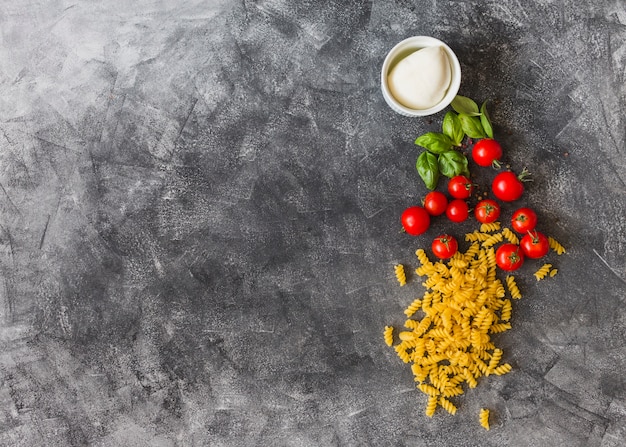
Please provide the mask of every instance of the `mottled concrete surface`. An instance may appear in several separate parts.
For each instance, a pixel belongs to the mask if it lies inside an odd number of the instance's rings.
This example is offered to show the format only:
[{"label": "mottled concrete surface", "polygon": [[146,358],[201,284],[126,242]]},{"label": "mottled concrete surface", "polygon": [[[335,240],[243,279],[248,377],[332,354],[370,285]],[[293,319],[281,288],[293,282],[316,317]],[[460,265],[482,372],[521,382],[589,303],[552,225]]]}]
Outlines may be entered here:
[{"label": "mottled concrete surface", "polygon": [[[0,1],[0,446],[523,446],[614,447],[626,445],[626,8],[623,0],[351,1],[226,0],[154,1]],[[492,101],[492,116],[509,164],[534,172],[521,203],[537,208],[541,228],[565,244],[569,252],[554,261],[560,274],[538,284],[531,275],[538,264],[527,263],[518,276],[524,298],[513,306],[513,329],[497,338],[514,370],[503,377],[488,377],[458,400],[457,416],[438,412],[432,420],[424,416],[425,397],[414,388],[411,372],[381,340],[385,324],[402,325],[404,307],[422,291],[418,277],[399,289],[391,268],[396,261],[415,267],[414,251],[444,229],[460,236],[476,223],[453,225],[438,219],[424,236],[415,238],[399,233],[399,215],[405,207],[419,202],[426,192],[415,171],[415,136],[439,127],[443,114],[415,120],[394,114],[385,104],[379,89],[379,70],[387,50],[410,35],[431,35],[446,41],[458,54],[464,74],[460,94]],[[476,413],[482,405],[493,409],[492,431],[478,426]],[[484,169],[476,178],[484,184],[494,174]]]}]

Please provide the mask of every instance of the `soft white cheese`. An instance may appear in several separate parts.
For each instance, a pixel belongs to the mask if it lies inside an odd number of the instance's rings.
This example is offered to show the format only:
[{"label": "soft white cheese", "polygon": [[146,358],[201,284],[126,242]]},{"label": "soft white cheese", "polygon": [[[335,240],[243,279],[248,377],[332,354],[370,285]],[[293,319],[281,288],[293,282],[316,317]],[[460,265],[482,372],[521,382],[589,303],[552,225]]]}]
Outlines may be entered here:
[{"label": "soft white cheese", "polygon": [[451,70],[448,58],[443,47],[435,46],[421,49],[400,60],[388,75],[388,84],[391,94],[404,106],[413,109],[428,109],[439,103],[445,95],[451,81]]}]

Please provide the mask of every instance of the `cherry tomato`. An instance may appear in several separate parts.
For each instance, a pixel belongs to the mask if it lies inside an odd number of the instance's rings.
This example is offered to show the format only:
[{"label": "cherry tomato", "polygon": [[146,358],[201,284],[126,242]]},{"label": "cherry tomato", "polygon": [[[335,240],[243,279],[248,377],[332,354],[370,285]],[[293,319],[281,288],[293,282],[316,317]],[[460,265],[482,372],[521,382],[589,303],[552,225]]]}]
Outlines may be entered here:
[{"label": "cherry tomato", "polygon": [[413,206],[408,208],[402,213],[401,220],[404,229],[407,234],[415,236],[422,234],[429,228],[430,222],[430,216],[424,208],[419,206]]},{"label": "cherry tomato", "polygon": [[457,175],[449,180],[448,185],[448,191],[453,198],[458,199],[466,199],[470,197],[473,190],[473,185],[467,177],[463,175]]},{"label": "cherry tomato", "polygon": [[502,270],[509,271],[516,270],[521,267],[524,261],[524,253],[520,246],[510,243],[506,243],[499,247],[496,252],[496,263]]},{"label": "cherry tomato", "polygon": [[492,166],[496,169],[500,167],[499,161],[502,155],[502,149],[500,144],[496,141],[492,139],[480,139],[474,146],[472,150],[472,158],[478,165],[483,167]]},{"label": "cherry tomato", "polygon": [[513,201],[519,199],[524,191],[524,187],[523,183],[529,172],[525,170],[517,177],[512,171],[507,171],[499,173],[494,179],[492,183],[492,190],[497,199],[507,202]]},{"label": "cherry tomato", "polygon": [[524,234],[534,229],[536,225],[537,221],[537,215],[532,209],[528,208],[520,208],[513,213],[511,221],[511,225],[514,230],[521,234]]},{"label": "cherry tomato", "polygon": [[500,215],[500,205],[496,201],[489,199],[484,199],[477,203],[474,212],[476,219],[481,223],[491,223],[497,220]]},{"label": "cherry tomato", "polygon": [[458,242],[453,236],[446,234],[436,237],[433,241],[432,246],[432,250],[435,255],[440,259],[447,259],[453,256],[457,252],[458,248]]},{"label": "cherry tomato", "polygon": [[424,207],[429,214],[435,216],[443,214],[446,210],[448,204],[448,200],[446,196],[442,192],[436,191],[431,191],[425,196],[424,201]]},{"label": "cherry tomato", "polygon": [[450,201],[446,210],[446,217],[453,222],[459,223],[465,221],[469,214],[469,209],[468,204],[463,200],[459,199],[455,199]]},{"label": "cherry tomato", "polygon": [[540,258],[546,255],[550,249],[549,244],[548,238],[543,234],[536,231],[530,231],[520,240],[520,245],[526,257],[536,259]]}]

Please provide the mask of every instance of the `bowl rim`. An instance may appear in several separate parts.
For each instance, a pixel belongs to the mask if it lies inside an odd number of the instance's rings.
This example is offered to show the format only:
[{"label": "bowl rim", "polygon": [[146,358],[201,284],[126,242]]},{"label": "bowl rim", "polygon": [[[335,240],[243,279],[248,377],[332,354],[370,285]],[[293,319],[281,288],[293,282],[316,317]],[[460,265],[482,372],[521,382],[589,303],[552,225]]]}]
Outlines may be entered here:
[{"label": "bowl rim", "polygon": [[[461,69],[459,61],[453,50],[444,42],[434,37],[433,36],[411,36],[399,42],[391,48],[384,60],[381,69],[381,86],[384,98],[389,106],[396,112],[406,116],[428,116],[439,112],[449,105],[457,94],[459,90],[461,82]],[[450,63],[451,69],[451,82],[445,96],[439,103],[432,107],[427,109],[411,109],[399,103],[393,96],[388,88],[387,78],[391,64],[395,61],[395,57],[403,50],[415,47],[416,51],[419,49],[432,46],[439,46],[443,47]]]}]

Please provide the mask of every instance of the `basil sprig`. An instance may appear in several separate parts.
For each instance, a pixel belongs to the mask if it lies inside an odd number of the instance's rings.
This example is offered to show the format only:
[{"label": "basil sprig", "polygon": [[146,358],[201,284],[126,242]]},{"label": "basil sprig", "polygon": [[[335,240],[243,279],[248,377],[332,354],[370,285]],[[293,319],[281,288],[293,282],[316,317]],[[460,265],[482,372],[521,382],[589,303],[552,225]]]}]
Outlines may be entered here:
[{"label": "basil sprig", "polygon": [[436,187],[441,174],[450,178],[461,174],[469,176],[468,161],[466,156],[455,148],[461,147],[465,136],[475,139],[486,138],[493,138],[493,128],[486,107],[486,100],[479,109],[477,102],[465,96],[457,95],[451,104],[453,111],[448,111],[443,120],[441,133],[433,132],[428,132],[420,136],[415,140],[415,144],[427,149],[418,156],[416,163],[416,168],[426,187],[433,191]]}]

